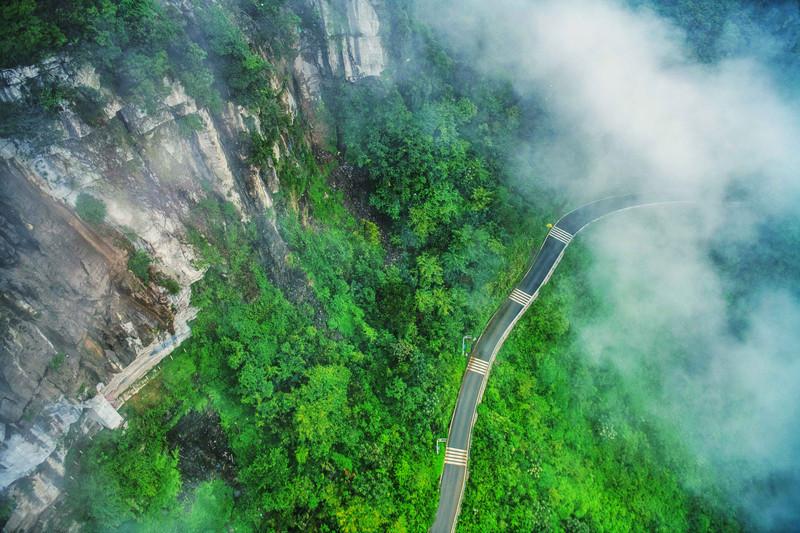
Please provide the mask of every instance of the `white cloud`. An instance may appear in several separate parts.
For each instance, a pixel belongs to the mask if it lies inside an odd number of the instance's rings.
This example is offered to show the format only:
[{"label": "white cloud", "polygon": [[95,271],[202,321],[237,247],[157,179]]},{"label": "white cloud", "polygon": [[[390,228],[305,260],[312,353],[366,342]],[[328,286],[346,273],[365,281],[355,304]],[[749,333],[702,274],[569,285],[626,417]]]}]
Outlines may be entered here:
[{"label": "white cloud", "polygon": [[[720,469],[720,475],[749,479],[788,479],[787,484],[763,501],[763,491],[746,492],[740,483],[735,494],[763,527],[775,526],[774,520],[800,519],[788,504],[797,496],[800,473],[800,355],[800,305],[786,293],[765,294],[749,316],[750,330],[732,333],[726,320],[727,298],[721,277],[709,256],[709,241],[718,231],[739,239],[753,239],[753,224],[767,216],[785,214],[797,205],[800,176],[800,130],[797,110],[782,97],[768,69],[755,56],[739,55],[711,65],[691,61],[680,31],[647,9],[632,10],[616,2],[593,0],[524,1],[520,0],[468,0],[445,2],[431,0],[421,8],[421,16],[445,36],[452,47],[473,60],[479,71],[508,78],[520,94],[540,97],[554,134],[519,149],[534,161],[538,176],[555,189],[566,190],[575,204],[622,191],[698,199],[701,208],[673,207],[618,215],[599,224],[584,237],[595,252],[594,283],[612,302],[613,315],[582,330],[588,354],[608,354],[624,372],[649,364],[641,355],[649,349],[658,354],[657,339],[671,338],[693,351],[694,364],[664,371],[664,396],[653,399],[652,411],[682,424],[680,429],[699,457]],[[751,51],[776,50],[774,40],[749,28]],[[747,191],[749,202],[732,207],[719,207],[731,191]],[[725,34],[729,40],[735,27],[730,25]]]}]

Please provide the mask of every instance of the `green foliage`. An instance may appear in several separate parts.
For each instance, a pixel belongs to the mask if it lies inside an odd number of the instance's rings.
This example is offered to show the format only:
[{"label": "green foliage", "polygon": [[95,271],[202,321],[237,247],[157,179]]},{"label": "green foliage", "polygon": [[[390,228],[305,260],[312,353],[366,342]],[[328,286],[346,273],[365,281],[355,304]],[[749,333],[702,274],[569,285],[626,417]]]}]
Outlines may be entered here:
[{"label": "green foliage", "polygon": [[[267,46],[276,58],[287,53],[295,39],[294,35],[298,19],[282,0],[258,1],[243,0],[224,7],[216,4],[195,6],[197,21],[175,7],[152,0],[12,0],[0,6],[0,16],[4,23],[0,32],[0,68],[31,64],[66,50],[78,59],[92,63],[104,79],[121,94],[150,111],[169,91],[163,79],[177,79],[199,104],[214,112],[221,110],[220,89],[236,101],[252,108],[265,108],[273,96],[265,79],[272,67],[255,51],[233,19],[234,14],[245,14],[258,45]],[[41,101],[48,110],[62,104],[63,96],[50,92],[42,95]]]},{"label": "green foliage", "polygon": [[101,432],[90,447],[79,458],[80,480],[68,483],[70,509],[74,516],[90,530],[105,530],[117,528],[126,521],[175,507],[175,499],[181,488],[180,475],[177,468],[178,457],[176,451],[167,450],[165,439],[165,420],[169,415],[169,404],[152,405],[149,410],[129,420],[130,427],[124,432]]},{"label": "green foliage", "polygon": [[174,279],[168,276],[159,273],[157,276],[157,284],[166,289],[170,295],[177,295],[180,291],[181,288],[179,283]]},{"label": "green foliage", "polygon": [[196,489],[189,514],[184,521],[186,525],[186,529],[177,528],[178,531],[224,531],[227,525],[231,522],[234,504],[233,497],[233,490],[221,481],[215,480],[201,485]]},{"label": "green foliage", "polygon": [[104,202],[87,193],[82,192],[77,197],[75,206],[78,216],[87,222],[94,225],[98,225],[104,222],[106,214],[106,206]]},{"label": "green foliage", "polygon": [[470,225],[481,225],[488,221],[486,216],[498,184],[488,172],[482,159],[473,152],[469,143],[458,131],[476,116],[476,105],[469,100],[451,98],[427,105],[412,114],[394,88],[379,86],[365,86],[347,91],[337,107],[344,123],[344,139],[350,159],[367,170],[376,187],[370,202],[394,222],[397,241],[413,248],[434,247],[440,252],[453,242],[455,229]]},{"label": "green foliage", "polygon": [[719,0],[709,1],[687,0],[679,0],[668,2],[643,2],[639,0],[632,0],[632,4],[638,6],[645,4],[649,7],[653,8],[660,14],[670,18],[686,32],[687,44],[701,61],[710,62],[720,57],[717,42],[730,18],[734,13],[753,10],[761,2],[745,0]]},{"label": "green foliage", "polygon": [[164,77],[173,74],[168,49],[174,44],[179,44],[182,34],[179,27],[154,0],[129,0],[118,2],[107,0],[95,0],[91,10],[77,2],[61,10],[65,19],[58,19],[62,25],[68,27],[71,41],[82,46],[78,49],[83,58],[91,61],[122,95],[132,98],[146,108],[151,109],[155,102],[166,94],[167,90],[163,83]]},{"label": "green foliage", "polygon": [[266,73],[272,68],[262,57],[252,50],[244,35],[231,19],[227,11],[217,4],[213,4],[199,11],[200,23],[199,27],[208,41],[210,50],[224,80],[232,98],[245,106],[256,107],[264,94],[270,92],[266,87]]},{"label": "green foliage", "polygon": [[[161,437],[190,405],[205,405],[218,411],[237,461],[242,494],[231,513],[230,499],[214,495],[214,505],[221,505],[218,524],[234,524],[237,529],[313,529],[373,531],[425,528],[433,511],[439,463],[431,452],[431,420],[444,427],[448,413],[429,400],[438,380],[457,378],[458,371],[438,372],[436,360],[426,361],[411,337],[404,341],[395,340],[390,332],[376,330],[367,322],[368,315],[349,316],[360,308],[376,310],[383,251],[359,236],[359,225],[350,221],[357,248],[341,250],[349,241],[348,232],[316,235],[294,225],[290,230],[308,241],[314,250],[301,256],[302,262],[320,255],[311,265],[319,290],[327,290],[340,306],[340,317],[333,321],[347,333],[316,327],[310,307],[292,305],[279,290],[269,283],[256,259],[254,227],[242,227],[230,205],[205,200],[197,210],[201,228],[191,236],[209,270],[196,287],[194,303],[202,309],[193,326],[193,335],[158,378],[142,391],[127,416],[131,424],[124,439],[153,442],[145,450],[146,457],[171,457]],[[70,486],[70,505],[83,522],[108,526],[135,521],[145,530],[186,530],[200,504],[182,506],[163,501],[151,491],[153,503],[138,501],[132,506],[124,497],[129,484],[115,478],[143,468],[137,457],[117,452],[130,446],[114,442],[114,448],[102,441],[92,446],[105,454],[94,469],[81,465],[85,487]],[[104,476],[112,477],[110,492],[100,493]],[[138,477],[155,482],[153,473]],[[449,362],[459,361],[456,355],[448,354]],[[371,350],[368,358],[361,348]]]},{"label": "green foliage", "polygon": [[187,42],[185,45],[171,48],[175,62],[178,66],[175,74],[186,90],[188,94],[195,98],[198,104],[207,108],[213,112],[220,112],[222,105],[222,100],[218,91],[215,87],[215,78],[206,63],[207,53],[196,42]]},{"label": "green foliage", "polygon": [[[244,12],[248,14],[254,20],[256,28],[256,37],[268,45],[274,57],[282,57],[292,52],[296,39],[295,32],[299,23],[299,18],[292,10],[288,9],[286,0],[241,0],[240,4]],[[301,8],[296,5],[292,8]]]},{"label": "green foliage", "polygon": [[184,137],[191,137],[195,132],[203,130],[205,126],[200,116],[196,113],[192,113],[187,115],[183,116],[176,120],[180,134]]},{"label": "green foliage", "polygon": [[39,105],[48,113],[53,113],[60,110],[64,105],[67,99],[71,95],[71,91],[59,83],[52,82],[35,85],[31,90],[32,103]]},{"label": "green foliage", "polygon": [[11,516],[14,510],[15,504],[14,500],[8,496],[4,496],[0,497],[0,527],[4,527]]},{"label": "green foliage", "polygon": [[253,133],[250,140],[250,149],[249,160],[255,165],[261,167],[266,167],[274,164],[274,157],[272,148],[275,138],[267,138],[259,133]]},{"label": "green foliage", "polygon": [[44,57],[48,52],[60,48],[68,40],[59,27],[49,19],[52,15],[48,13],[47,6],[35,0],[11,0],[0,5],[0,68],[7,68],[22,64],[33,63]]},{"label": "green foliage", "polygon": [[[70,508],[91,530],[127,526],[150,531],[222,530],[247,531],[424,531],[432,521],[442,460],[433,453],[435,438],[445,435],[465,363],[458,355],[460,337],[481,327],[518,277],[554,209],[528,190],[514,189],[505,170],[508,150],[530,116],[507,85],[487,82],[453,59],[424,30],[407,25],[426,60],[423,72],[398,70],[398,85],[375,80],[329,85],[326,103],[348,160],[364,173],[375,222],[355,218],[326,180],[333,165],[321,169],[306,141],[300,120],[291,128],[265,78],[272,68],[240,29],[241,19],[258,22],[256,33],[274,50],[288,43],[292,20],[281,1],[214,3],[199,12],[197,28],[164,8],[132,0],[110,10],[122,22],[102,25],[107,59],[115,57],[114,43],[135,42],[142,57],[130,57],[122,75],[140,92],[160,91],[156,78],[141,80],[149,71],[176,76],[211,103],[222,92],[257,112],[263,129],[251,137],[250,162],[259,167],[275,166],[282,185],[276,208],[280,232],[291,248],[284,290],[272,283],[259,232],[263,219],[243,224],[234,206],[210,196],[193,208],[194,226],[189,237],[207,274],[193,286],[193,304],[200,309],[189,338],[130,406],[128,432],[99,439],[80,463],[81,483],[69,486]],[[676,472],[694,467],[664,430],[642,419],[636,396],[611,370],[589,371],[569,329],[582,283],[555,285],[518,326],[498,360],[476,429],[468,490],[460,525],[466,530],[710,529],[730,526],[713,508],[713,500],[690,495],[678,485]],[[237,499],[222,481],[205,482],[179,502],[176,451],[168,448],[164,436],[189,409],[213,409],[218,415],[237,464]],[[289,153],[274,162],[272,149],[280,134],[287,135]],[[149,276],[150,257],[137,251],[134,271]],[[187,35],[210,44],[207,52],[183,43]],[[175,68],[175,63],[198,66],[195,74]],[[214,85],[210,72],[219,73],[228,85]],[[164,33],[175,32],[173,45],[164,45]],[[396,18],[404,7],[388,6]]]},{"label": "green foliage", "polygon": [[[726,503],[709,492],[699,496],[686,491],[681,482],[688,477],[708,477],[711,473],[696,463],[671,433],[651,418],[641,416],[643,400],[650,393],[646,384],[631,385],[608,364],[595,369],[587,362],[580,339],[571,333],[569,312],[579,297],[585,300],[586,270],[576,267],[585,252],[572,246],[559,275],[515,328],[500,353],[479,412],[471,454],[471,473],[459,524],[464,531],[510,530],[559,530],[614,531],[620,530],[701,531],[737,530],[738,526],[722,513]],[[596,303],[582,306],[580,321],[603,311]],[[705,486],[714,485],[708,478]]]},{"label": "green foliage", "polygon": [[146,251],[142,250],[137,250],[129,256],[127,264],[129,270],[133,272],[136,277],[146,284],[150,282],[150,266],[152,259]]},{"label": "green foliage", "polygon": [[[350,373],[344,366],[315,366],[308,375],[308,382],[298,389],[296,395],[297,409],[294,416],[300,446],[296,453],[298,460],[309,457],[315,460],[324,460],[329,458],[332,447],[339,441],[341,431],[346,425],[349,417],[348,392]],[[349,460],[344,463],[352,464]]]},{"label": "green foliage", "polygon": [[144,517],[135,528],[136,532],[147,533],[157,533],[168,532],[181,533],[186,532],[227,531],[233,522],[233,514],[234,504],[233,489],[220,480],[212,480],[200,484],[187,499],[187,503],[183,506],[177,506],[166,512],[152,513]]},{"label": "green foliage", "polygon": [[[163,83],[164,76],[181,80],[189,94],[195,97],[200,104],[215,110],[219,108],[220,98],[213,86],[213,77],[205,62],[205,52],[189,38],[184,26],[184,18],[177,13],[173,13],[154,0],[72,0],[65,2],[54,0],[13,0],[4,4],[0,13],[4,22],[0,31],[0,49],[2,53],[2,66],[9,67],[36,62],[67,47],[77,58],[90,61],[108,81],[124,96],[129,97],[146,108],[151,108],[158,99],[166,94],[167,89]],[[49,104],[59,103],[50,97],[43,101]]]},{"label": "green foliage", "polygon": [[380,231],[378,226],[374,222],[367,220],[361,220],[363,236],[367,243],[372,246],[376,246],[380,245],[381,239]]},{"label": "green foliage", "polygon": [[52,371],[58,371],[66,360],[66,354],[62,352],[59,352],[49,361],[48,366]]}]

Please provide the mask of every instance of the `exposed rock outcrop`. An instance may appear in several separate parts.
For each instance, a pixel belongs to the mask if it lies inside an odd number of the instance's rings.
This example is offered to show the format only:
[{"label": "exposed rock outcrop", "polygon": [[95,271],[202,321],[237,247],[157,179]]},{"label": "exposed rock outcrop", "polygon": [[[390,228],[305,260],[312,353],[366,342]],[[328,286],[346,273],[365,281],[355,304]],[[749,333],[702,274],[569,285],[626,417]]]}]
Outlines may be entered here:
[{"label": "exposed rock outcrop", "polygon": [[[68,107],[37,116],[35,127],[25,124],[25,134],[0,139],[0,481],[0,490],[10,485],[18,507],[8,527],[13,530],[32,528],[38,515],[56,499],[63,481],[65,450],[62,437],[72,426],[96,432],[100,425],[80,415],[99,389],[98,410],[117,407],[139,388],[146,373],[191,334],[190,322],[197,312],[190,306],[191,284],[203,276],[186,235],[193,209],[211,190],[234,205],[243,221],[257,217],[266,222],[264,251],[278,266],[289,252],[279,236],[272,201],[280,186],[275,164],[259,168],[248,165],[243,138],[260,129],[259,118],[241,106],[225,101],[222,111],[213,115],[198,106],[179,83],[167,80],[171,92],[147,112],[103,85],[93,67],[59,56],[36,66],[0,71],[0,103],[23,104],[33,85],[44,77],[77,88],[90,88],[102,95],[104,103],[98,121],[87,120]],[[268,80],[288,115],[315,108],[324,78],[352,80],[380,75],[386,66],[386,54],[381,43],[380,2],[376,0],[308,0],[321,22],[316,38],[302,43],[296,59],[290,65],[295,84],[287,88],[279,75]],[[181,291],[174,296],[152,284],[144,286],[126,267],[132,247],[149,252],[156,270],[178,281]],[[87,193],[106,204],[105,223],[92,226],[77,215],[75,205],[80,193]],[[278,139],[273,148],[276,162],[291,152],[286,139]],[[186,128],[182,121],[189,117],[202,127]],[[106,411],[108,425],[115,426],[113,414]]]},{"label": "exposed rock outcrop", "polygon": [[[0,489],[41,462],[53,451],[45,448],[38,454],[16,452],[39,444],[27,443],[38,420],[36,415],[64,397],[80,401],[99,383],[110,383],[103,393],[119,404],[126,389],[189,335],[188,321],[194,316],[188,287],[203,274],[194,265],[195,253],[186,241],[187,226],[193,206],[207,194],[204,183],[232,202],[246,219],[248,205],[271,206],[270,192],[260,190],[256,199],[242,199],[247,190],[234,176],[240,173],[241,159],[230,155],[224,146],[235,146],[252,122],[243,119],[232,104],[217,118],[198,108],[176,82],[171,93],[154,113],[147,114],[124,102],[101,126],[90,127],[67,110],[52,119],[51,127],[62,132],[49,143],[32,143],[23,138],[9,140],[0,160],[0,420],[6,429],[6,438],[0,447]],[[159,271],[177,280],[184,289],[175,297],[153,286],[143,286],[126,268],[128,249],[120,242],[127,240],[150,253]],[[87,192],[107,205],[106,223],[96,228],[79,219],[73,207],[80,192]],[[204,127],[188,134],[176,122],[189,113],[196,113]],[[34,80],[33,76],[13,75],[15,86],[1,93],[22,99],[25,89],[20,80]],[[92,82],[92,75],[76,75],[67,79]],[[64,125],[66,114],[73,124],[71,134]],[[63,62],[55,62],[62,73],[70,68]],[[32,461],[19,461],[22,456],[36,458]]]},{"label": "exposed rock outcrop", "polygon": [[47,406],[37,418],[36,422],[23,432],[15,432],[6,438],[6,443],[0,455],[0,460],[5,468],[0,471],[0,484],[6,486],[47,459],[57,447],[57,442],[78,419],[81,413],[81,407],[74,403],[63,399]]},{"label": "exposed rock outcrop", "polygon": [[294,62],[293,69],[303,101],[312,102],[321,100],[321,86],[323,78],[342,78],[348,81],[354,81],[365,77],[380,76],[386,67],[387,57],[382,41],[379,12],[383,7],[383,2],[379,0],[309,0],[312,11],[318,17],[319,27],[315,41],[305,38],[301,44],[301,49]]}]

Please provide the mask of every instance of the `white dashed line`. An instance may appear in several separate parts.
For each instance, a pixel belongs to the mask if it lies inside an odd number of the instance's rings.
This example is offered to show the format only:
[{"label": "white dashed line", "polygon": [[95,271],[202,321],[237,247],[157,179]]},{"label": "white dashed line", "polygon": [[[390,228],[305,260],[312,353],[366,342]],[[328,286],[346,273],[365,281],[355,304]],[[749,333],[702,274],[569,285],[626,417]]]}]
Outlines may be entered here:
[{"label": "white dashed line", "polygon": [[573,237],[571,234],[556,226],[553,226],[550,231],[549,236],[550,236],[560,241],[565,244],[569,244]]},{"label": "white dashed line", "polygon": [[487,374],[490,368],[490,363],[486,361],[477,358],[471,357],[470,358],[467,365],[467,370],[483,375]]},{"label": "white dashed line", "polygon": [[532,301],[533,296],[515,288],[510,295],[509,298],[513,301],[525,307]]},{"label": "white dashed line", "polygon": [[462,466],[466,467],[467,463],[467,451],[462,449],[454,448],[447,447],[445,453],[445,464],[450,464],[458,466]]}]

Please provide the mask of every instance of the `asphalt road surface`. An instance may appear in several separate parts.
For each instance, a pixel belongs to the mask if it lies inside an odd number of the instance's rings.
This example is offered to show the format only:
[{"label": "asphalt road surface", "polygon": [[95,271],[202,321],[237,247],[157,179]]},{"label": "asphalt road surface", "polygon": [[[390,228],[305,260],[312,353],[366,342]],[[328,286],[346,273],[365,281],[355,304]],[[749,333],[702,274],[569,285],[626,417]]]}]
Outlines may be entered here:
[{"label": "asphalt road surface", "polygon": [[498,351],[517,321],[537,297],[540,289],[549,279],[574,235],[588,224],[617,211],[654,204],[644,202],[635,194],[604,199],[584,205],[565,215],[552,227],[528,271],[495,313],[471,350],[450,426],[445,453],[445,463],[440,482],[440,499],[435,521],[430,531],[434,533],[450,533],[455,530],[467,477],[467,468],[472,430],[477,414],[476,409],[482,398],[491,366]]}]

